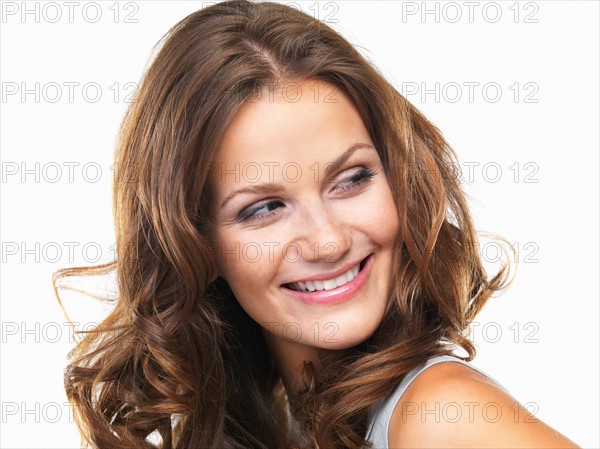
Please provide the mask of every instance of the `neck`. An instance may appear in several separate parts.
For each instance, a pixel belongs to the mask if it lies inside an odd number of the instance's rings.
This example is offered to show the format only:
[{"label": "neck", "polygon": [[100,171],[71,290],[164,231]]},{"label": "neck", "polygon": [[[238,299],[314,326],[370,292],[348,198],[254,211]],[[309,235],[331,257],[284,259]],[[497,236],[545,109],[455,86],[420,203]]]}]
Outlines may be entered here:
[{"label": "neck", "polygon": [[297,342],[282,339],[270,333],[263,328],[262,330],[265,341],[274,360],[276,366],[282,379],[283,384],[288,395],[293,395],[297,390],[300,385],[300,380],[305,362],[312,362],[314,368],[317,373],[321,368],[319,358],[319,349],[314,347],[307,346]]}]

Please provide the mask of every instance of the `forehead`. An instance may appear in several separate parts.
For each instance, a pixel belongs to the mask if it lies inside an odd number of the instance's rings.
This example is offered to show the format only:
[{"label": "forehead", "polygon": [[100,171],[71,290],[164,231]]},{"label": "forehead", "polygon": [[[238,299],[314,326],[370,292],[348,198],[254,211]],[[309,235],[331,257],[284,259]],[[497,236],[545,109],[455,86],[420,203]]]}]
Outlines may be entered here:
[{"label": "forehead", "polygon": [[307,80],[302,82],[288,82],[265,88],[257,98],[243,105],[227,128],[215,159],[226,167],[251,163],[295,163],[303,165],[319,162],[328,162],[356,141],[370,142],[369,136],[361,117],[350,99],[338,88],[326,82],[313,80]]}]

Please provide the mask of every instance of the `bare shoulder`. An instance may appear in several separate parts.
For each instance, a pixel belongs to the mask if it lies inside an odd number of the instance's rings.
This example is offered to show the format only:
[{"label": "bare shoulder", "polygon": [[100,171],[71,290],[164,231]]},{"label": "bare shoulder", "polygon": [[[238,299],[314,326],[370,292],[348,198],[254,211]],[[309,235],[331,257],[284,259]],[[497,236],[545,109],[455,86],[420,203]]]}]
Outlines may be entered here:
[{"label": "bare shoulder", "polygon": [[429,367],[417,376],[407,389],[395,408],[391,418],[388,436],[390,448],[487,448],[491,447],[506,448],[578,448],[576,444],[529,413],[525,408],[488,378],[477,371],[460,363],[446,361]]}]

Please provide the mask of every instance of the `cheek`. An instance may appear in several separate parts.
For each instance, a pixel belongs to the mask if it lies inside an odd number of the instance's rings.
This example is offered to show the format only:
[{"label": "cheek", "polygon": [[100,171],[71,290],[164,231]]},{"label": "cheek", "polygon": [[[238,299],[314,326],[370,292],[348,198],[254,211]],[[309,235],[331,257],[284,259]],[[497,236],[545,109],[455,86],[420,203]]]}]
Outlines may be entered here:
[{"label": "cheek", "polygon": [[258,239],[246,239],[239,232],[233,233],[221,232],[217,239],[218,251],[216,258],[221,276],[226,279],[241,304],[248,302],[254,302],[257,295],[264,297],[271,280],[276,273],[277,265],[273,259],[273,250]]},{"label": "cheek", "polygon": [[[265,278],[265,272],[259,269],[259,264],[251,262],[251,259],[245,258],[243,251],[238,251],[236,247],[236,251],[224,254],[219,257],[220,265],[220,274],[227,282],[239,304],[256,322],[260,317],[260,301],[256,300],[265,296],[264,287],[269,284]],[[243,244],[239,246],[243,249]]]},{"label": "cheek", "polygon": [[360,214],[356,214],[357,217],[362,217],[363,224],[373,239],[382,244],[386,244],[395,239],[399,233],[400,227],[397,209],[391,191],[386,183],[382,182],[376,186],[370,193]]},{"label": "cheek", "polygon": [[218,258],[223,277],[231,284],[237,284],[244,285],[249,289],[266,278],[270,272],[268,260],[264,255],[259,243],[255,242],[247,243],[236,241],[230,244],[228,243],[220,248],[221,253]]}]

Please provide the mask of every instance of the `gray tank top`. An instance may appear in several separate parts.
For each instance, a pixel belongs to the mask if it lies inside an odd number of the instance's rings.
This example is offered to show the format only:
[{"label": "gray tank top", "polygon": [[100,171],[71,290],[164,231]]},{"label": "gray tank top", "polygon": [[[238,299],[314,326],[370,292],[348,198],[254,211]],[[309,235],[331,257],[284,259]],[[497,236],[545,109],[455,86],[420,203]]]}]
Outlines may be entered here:
[{"label": "gray tank top", "polygon": [[393,410],[403,394],[409,386],[419,374],[429,367],[435,364],[449,361],[461,363],[479,372],[494,382],[499,388],[508,393],[508,391],[498,382],[484,372],[467,362],[457,357],[449,355],[433,357],[420,366],[407,373],[393,392],[389,395],[372,404],[370,411],[370,420],[366,440],[372,443],[372,449],[389,449],[388,434],[390,421]]}]

